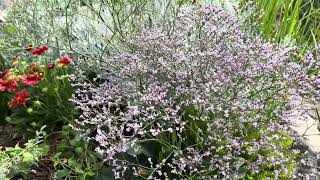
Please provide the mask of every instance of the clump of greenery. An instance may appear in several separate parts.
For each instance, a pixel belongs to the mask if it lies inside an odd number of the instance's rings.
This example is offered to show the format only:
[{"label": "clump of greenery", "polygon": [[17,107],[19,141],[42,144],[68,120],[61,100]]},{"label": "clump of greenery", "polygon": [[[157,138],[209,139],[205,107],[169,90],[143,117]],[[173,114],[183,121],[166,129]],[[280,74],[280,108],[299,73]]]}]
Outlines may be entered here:
[{"label": "clump of greenery", "polygon": [[77,179],[82,180],[89,179],[95,177],[100,177],[98,172],[103,166],[104,162],[100,160],[92,150],[91,145],[87,142],[83,141],[79,134],[75,131],[69,126],[64,126],[58,134],[62,138],[57,145],[56,153],[51,160],[53,161],[55,169],[55,178],[60,179],[62,178],[67,179]]},{"label": "clump of greenery", "polygon": [[42,127],[39,131],[36,132],[36,137],[33,139],[31,139],[21,147],[21,146],[17,145],[14,147],[8,147],[4,150],[0,150],[0,179],[4,180],[8,180],[16,176],[27,176],[31,171],[31,167],[36,165],[37,161],[38,161],[48,153],[49,147],[48,145],[43,144],[43,139],[45,135],[44,128],[46,127]]},{"label": "clump of greenery", "polygon": [[306,46],[310,45],[315,46],[319,43],[320,37],[320,20],[319,22],[320,12],[319,10],[320,6],[320,2],[313,0],[260,0],[256,1],[246,0],[241,0],[242,5],[245,6],[249,3],[256,8],[252,15],[252,21],[258,22],[259,26],[258,27],[263,34],[263,36],[266,40],[273,39],[279,42],[283,42],[286,37],[290,37],[296,40],[297,43]]}]

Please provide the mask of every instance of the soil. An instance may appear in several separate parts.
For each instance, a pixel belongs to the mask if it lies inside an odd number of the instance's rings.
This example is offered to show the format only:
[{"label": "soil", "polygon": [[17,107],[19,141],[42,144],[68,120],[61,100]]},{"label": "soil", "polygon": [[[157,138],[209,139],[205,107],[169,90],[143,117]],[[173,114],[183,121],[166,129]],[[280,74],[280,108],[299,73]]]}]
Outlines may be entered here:
[{"label": "soil", "polygon": [[6,147],[12,147],[16,145],[17,144],[23,144],[24,142],[23,138],[17,134],[16,130],[15,130],[14,126],[10,125],[0,125],[0,150],[4,149]]}]

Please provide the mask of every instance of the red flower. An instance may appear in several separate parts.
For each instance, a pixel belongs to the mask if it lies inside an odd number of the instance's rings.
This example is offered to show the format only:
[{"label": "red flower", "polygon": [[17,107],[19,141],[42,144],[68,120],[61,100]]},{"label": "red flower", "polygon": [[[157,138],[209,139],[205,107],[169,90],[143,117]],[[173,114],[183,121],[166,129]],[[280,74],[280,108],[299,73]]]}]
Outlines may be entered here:
[{"label": "red flower", "polygon": [[4,79],[0,79],[0,91],[4,91],[7,90],[8,92],[12,92],[16,90],[18,86],[18,80],[19,80],[17,77],[11,80]]},{"label": "red flower", "polygon": [[34,72],[30,74],[26,74],[22,76],[22,82],[27,85],[35,85],[39,83],[41,79],[42,79],[41,74],[38,73],[38,72]]},{"label": "red flower", "polygon": [[29,97],[29,92],[25,91],[19,91],[21,92],[17,92],[15,97],[12,99],[11,99],[9,103],[10,107],[16,107],[20,105],[25,105],[30,98]]},{"label": "red flower", "polygon": [[60,62],[58,63],[65,65],[69,65],[71,63],[72,59],[72,57],[68,56],[63,56],[60,58]]},{"label": "red flower", "polygon": [[42,46],[38,48],[31,51],[33,55],[41,55],[46,51],[48,50],[48,46]]},{"label": "red flower", "polygon": [[53,63],[51,63],[47,65],[47,69],[53,69],[55,66],[55,64]]}]

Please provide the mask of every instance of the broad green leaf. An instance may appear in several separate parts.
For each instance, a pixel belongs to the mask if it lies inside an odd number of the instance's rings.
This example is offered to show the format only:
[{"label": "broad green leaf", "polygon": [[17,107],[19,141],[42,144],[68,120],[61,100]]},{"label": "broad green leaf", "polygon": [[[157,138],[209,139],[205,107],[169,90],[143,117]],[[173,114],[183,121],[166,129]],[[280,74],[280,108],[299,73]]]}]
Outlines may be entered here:
[{"label": "broad green leaf", "polygon": [[34,156],[29,152],[26,152],[22,154],[23,158],[23,162],[32,162],[34,160]]},{"label": "broad green leaf", "polygon": [[55,172],[55,178],[60,179],[61,179],[69,175],[70,171],[65,169],[61,169],[63,170],[57,170],[59,171]]}]

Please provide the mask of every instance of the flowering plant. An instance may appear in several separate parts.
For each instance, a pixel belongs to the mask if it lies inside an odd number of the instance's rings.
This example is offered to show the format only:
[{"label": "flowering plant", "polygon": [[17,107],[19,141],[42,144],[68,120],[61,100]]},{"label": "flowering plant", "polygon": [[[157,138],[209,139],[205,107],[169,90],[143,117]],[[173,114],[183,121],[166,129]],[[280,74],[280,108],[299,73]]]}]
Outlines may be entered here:
[{"label": "flowering plant", "polygon": [[319,91],[314,89],[317,76],[309,76],[308,69],[315,62],[302,57],[300,63],[294,62],[294,57],[298,56],[294,48],[282,47],[266,42],[243,31],[242,27],[237,18],[221,9],[213,6],[183,11],[177,17],[173,31],[160,27],[145,29],[139,34],[132,36],[130,41],[131,47],[104,63],[104,69],[109,69],[100,76],[105,78],[102,84],[79,82],[74,84],[77,89],[72,100],[81,113],[74,128],[82,133],[87,139],[97,143],[96,151],[104,157],[111,165],[116,179],[133,175],[144,178],[153,179],[245,179],[290,178],[294,170],[295,153],[290,148],[292,141],[284,124],[288,119],[286,111],[288,96],[297,93],[304,97],[309,96],[319,98]]},{"label": "flowering plant", "polygon": [[[67,99],[71,96],[72,90],[68,80],[68,65],[73,62],[71,56],[62,56],[53,62],[47,52],[49,50],[48,46],[42,46],[33,49],[31,45],[28,45],[25,49],[27,53],[23,53],[21,57],[16,57],[10,68],[2,72],[0,78],[0,95],[7,98],[7,105],[11,111],[6,114],[6,120],[17,125],[18,128],[32,132],[34,128],[39,128],[46,124],[48,128],[52,130],[59,127],[67,121],[64,119],[73,115],[69,111],[69,106],[70,104]],[[60,107],[66,107],[63,109]]]}]

